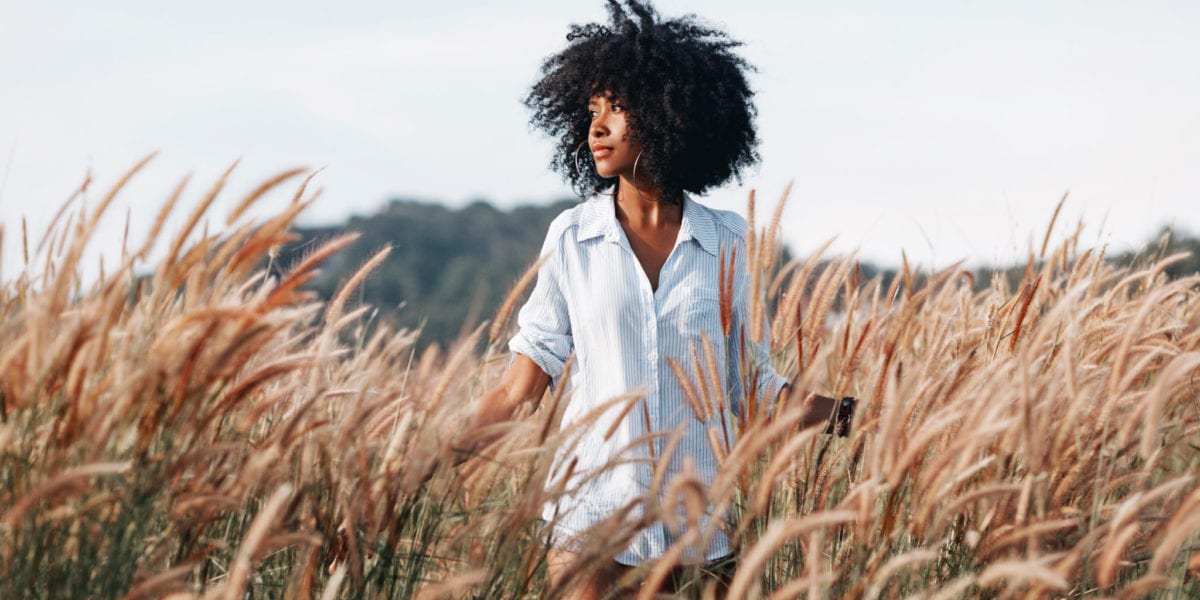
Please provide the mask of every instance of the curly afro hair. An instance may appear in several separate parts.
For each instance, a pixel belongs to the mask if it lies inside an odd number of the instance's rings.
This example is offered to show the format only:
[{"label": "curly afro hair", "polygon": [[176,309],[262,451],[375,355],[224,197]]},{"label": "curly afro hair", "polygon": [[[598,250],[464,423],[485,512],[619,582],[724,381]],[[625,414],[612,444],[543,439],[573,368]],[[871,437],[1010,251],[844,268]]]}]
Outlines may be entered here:
[{"label": "curly afro hair", "polygon": [[587,141],[591,118],[586,107],[591,96],[601,93],[624,102],[633,139],[643,147],[640,165],[667,202],[680,203],[684,193],[701,194],[735,177],[740,184],[742,171],[759,161],[755,123],[756,113],[746,75],[755,68],[733,51],[742,44],[720,30],[701,24],[694,14],[662,21],[649,4],[635,0],[608,0],[609,24],[571,25],[566,49],[547,58],[524,104],[534,113],[529,123],[559,141],[551,168],[564,176],[580,195],[609,186],[597,174],[590,152],[579,152],[576,168],[576,150]]}]

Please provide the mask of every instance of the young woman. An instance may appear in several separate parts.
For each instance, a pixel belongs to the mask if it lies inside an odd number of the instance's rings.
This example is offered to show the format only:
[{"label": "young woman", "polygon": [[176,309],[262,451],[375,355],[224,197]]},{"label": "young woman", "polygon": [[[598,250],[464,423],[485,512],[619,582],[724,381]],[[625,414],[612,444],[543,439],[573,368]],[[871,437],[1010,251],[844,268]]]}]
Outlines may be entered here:
[{"label": "young woman", "polygon": [[[735,213],[707,208],[691,198],[737,177],[758,159],[752,95],[745,76],[753,68],[733,51],[740,44],[691,16],[663,21],[643,2],[609,0],[610,23],[572,26],[565,49],[547,59],[525,103],[534,111],[531,123],[558,140],[559,153],[551,165],[588,199],[552,221],[543,248],[543,259],[531,297],[518,314],[519,333],[508,344],[514,356],[500,384],[479,401],[474,431],[509,418],[522,403],[538,402],[548,386],[568,386],[562,428],[590,418],[575,444],[564,447],[556,461],[558,476],[571,469],[567,495],[544,509],[552,545],[549,574],[556,582],[572,564],[589,528],[617,513],[639,518],[639,499],[652,488],[656,462],[667,466],[667,477],[685,470],[709,484],[718,468],[708,428],[741,409],[745,381],[767,402],[781,398],[788,386],[769,363],[769,336],[765,326],[758,345],[751,341],[745,221]],[[571,592],[578,598],[600,597],[627,570],[662,555],[679,537],[678,528],[657,522],[641,529],[626,548]],[[691,365],[693,347],[703,356],[705,339],[712,347],[728,414],[714,414],[707,422],[695,413],[671,364]],[[728,538],[719,532],[684,558],[699,564],[717,564],[732,553]],[[722,324],[720,262],[734,257],[732,302],[726,324]],[[809,395],[814,424],[830,417],[833,399]],[[604,412],[605,402],[633,394],[640,406],[630,411],[619,401]]]}]

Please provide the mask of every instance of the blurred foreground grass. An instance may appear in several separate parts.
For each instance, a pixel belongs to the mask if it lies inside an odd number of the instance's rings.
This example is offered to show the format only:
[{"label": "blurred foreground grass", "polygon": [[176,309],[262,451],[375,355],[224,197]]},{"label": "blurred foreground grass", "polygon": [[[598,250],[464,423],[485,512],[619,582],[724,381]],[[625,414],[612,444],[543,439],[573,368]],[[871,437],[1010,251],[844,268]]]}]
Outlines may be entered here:
[{"label": "blurred foreground grass", "polygon": [[[503,439],[458,469],[449,438],[466,420],[471,402],[495,381],[505,362],[508,302],[496,318],[484,353],[478,353],[482,328],[447,351],[414,351],[415,333],[368,326],[373,309],[345,302],[389,250],[375,253],[327,304],[303,290],[323,260],[355,241],[353,235],[336,237],[274,278],[264,269],[311,198],[301,184],[289,209],[266,222],[249,222],[242,214],[261,194],[304,174],[293,170],[268,180],[224,219],[220,235],[195,235],[225,178],[204,192],[175,237],[161,240],[162,224],[185,192],[181,183],[141,248],[126,248],[123,264],[85,287],[77,275],[85,243],[123,181],[93,211],[65,211],[21,273],[0,286],[0,597],[547,597],[560,592],[546,589],[538,519],[543,501],[565,491],[546,477],[554,450],[571,439],[552,426],[561,396],[507,425]],[[754,236],[749,267],[778,307],[771,321],[776,366],[800,388],[864,398],[849,438],[835,439],[793,427],[800,414],[790,406],[769,423],[757,417],[740,419],[715,484],[706,488],[684,474],[646,496],[647,519],[686,512],[707,503],[734,516],[739,565],[732,589],[734,597],[1128,597],[1150,594],[1183,598],[1200,596],[1200,429],[1200,277],[1168,279],[1161,273],[1177,256],[1136,268],[1115,268],[1072,238],[1032,259],[1019,286],[1011,290],[1002,276],[975,292],[971,275],[955,268],[919,277],[907,268],[885,288],[879,278],[861,281],[853,259],[812,257],[777,267],[773,223]],[[624,546],[632,525],[613,520],[591,533],[585,554],[600,558]],[[705,386],[704,365],[680,358],[706,403],[717,403],[725,392]],[[147,277],[136,274],[156,242],[168,251]],[[674,551],[643,573],[653,579],[673,565]]]}]

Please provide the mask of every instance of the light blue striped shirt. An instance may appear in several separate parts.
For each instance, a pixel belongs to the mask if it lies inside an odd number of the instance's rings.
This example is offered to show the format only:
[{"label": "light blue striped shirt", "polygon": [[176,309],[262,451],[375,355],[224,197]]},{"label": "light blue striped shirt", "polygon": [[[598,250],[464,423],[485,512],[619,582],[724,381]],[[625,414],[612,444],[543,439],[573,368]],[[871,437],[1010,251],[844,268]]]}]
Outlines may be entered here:
[{"label": "light blue striped shirt", "polygon": [[[714,445],[734,444],[734,417],[741,410],[742,364],[757,377],[757,398],[772,402],[786,381],[769,364],[769,329],[765,323],[761,343],[756,345],[749,334],[749,285],[746,267],[746,221],[736,213],[711,209],[686,197],[676,245],[661,269],[657,291],[650,285],[616,217],[614,197],[601,193],[559,215],[550,225],[534,290],[518,314],[519,333],[508,343],[511,350],[529,357],[560,386],[568,357],[574,352],[574,362],[567,377],[567,402],[560,427],[595,419],[559,451],[547,485],[553,487],[571,467],[566,496],[545,506],[544,517],[553,527],[556,544],[569,547],[570,539],[646,494],[655,479],[652,458],[661,460],[664,451],[671,452],[667,482],[689,462],[692,474],[710,485],[719,465]],[[679,365],[694,387],[711,380],[696,373],[693,349],[704,364],[703,338],[708,338],[717,367],[724,412],[705,419],[697,415],[668,359]],[[682,534],[681,525],[658,522],[642,530],[616,560],[630,566],[660,555]],[[730,337],[724,337],[720,313],[719,263],[722,251],[728,256],[736,246]],[[728,537],[721,531],[706,546],[688,553],[689,560],[716,559],[731,552]],[[621,401],[596,416],[595,411],[609,400],[634,393],[638,398],[630,409]],[[681,436],[674,448],[669,434],[646,441],[648,432],[668,432]],[[744,331],[746,360],[739,358]],[[641,517],[640,504],[629,516]]]}]

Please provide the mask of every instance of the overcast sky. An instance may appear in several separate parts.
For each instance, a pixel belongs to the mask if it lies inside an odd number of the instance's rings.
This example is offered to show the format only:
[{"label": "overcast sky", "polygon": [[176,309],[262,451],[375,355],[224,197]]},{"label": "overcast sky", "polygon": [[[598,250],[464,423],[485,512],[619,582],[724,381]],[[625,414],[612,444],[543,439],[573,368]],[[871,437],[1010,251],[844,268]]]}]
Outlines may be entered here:
[{"label": "overcast sky", "polygon": [[[661,14],[697,13],[746,43],[742,53],[760,69],[751,81],[757,93],[763,162],[743,183],[712,192],[703,202],[743,212],[750,187],[760,193],[760,211],[768,212],[789,179],[796,180],[783,224],[784,239],[803,254],[836,234],[836,250],[895,265],[903,248],[911,260],[929,267],[966,259],[975,264],[1001,264],[1023,259],[1032,238],[1039,242],[1057,199],[1070,190],[1059,232],[1085,221],[1084,241],[1126,249],[1164,224],[1200,229],[1200,2],[1095,2],[853,2],[659,0]],[[603,19],[602,1],[441,2],[41,2],[0,0],[0,221],[5,231],[3,278],[21,268],[18,240],[22,214],[37,234],[90,168],[96,179],[88,198],[93,205],[126,168],[153,149],[162,153],[116,203],[94,245],[118,253],[126,213],[136,242],[148,231],[155,212],[178,177],[195,172],[186,201],[193,204],[230,161],[242,158],[212,228],[238,196],[278,170],[299,164],[326,168],[317,179],[326,192],[303,221],[322,224],[373,211],[393,196],[426,198],[457,206],[481,197],[503,206],[562,198],[569,188],[547,170],[552,143],[527,127],[528,114],[520,103],[544,56],[562,47],[569,23]],[[286,203],[291,191],[270,197],[258,214],[270,213]]]}]

